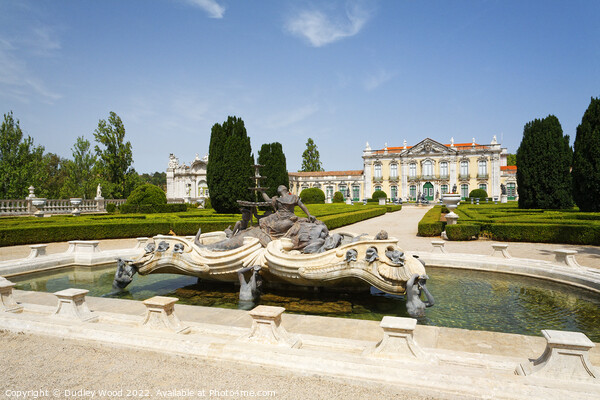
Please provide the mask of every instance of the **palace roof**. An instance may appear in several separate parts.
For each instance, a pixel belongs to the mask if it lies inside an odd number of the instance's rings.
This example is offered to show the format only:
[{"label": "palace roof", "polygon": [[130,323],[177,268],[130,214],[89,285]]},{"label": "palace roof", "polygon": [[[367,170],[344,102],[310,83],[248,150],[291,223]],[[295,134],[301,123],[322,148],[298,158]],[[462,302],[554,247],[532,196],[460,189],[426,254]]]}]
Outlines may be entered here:
[{"label": "palace roof", "polygon": [[307,177],[314,176],[312,177],[335,176],[355,176],[363,174],[363,170],[348,170],[344,171],[324,171],[302,172],[289,172],[288,175],[290,176],[303,177]]}]

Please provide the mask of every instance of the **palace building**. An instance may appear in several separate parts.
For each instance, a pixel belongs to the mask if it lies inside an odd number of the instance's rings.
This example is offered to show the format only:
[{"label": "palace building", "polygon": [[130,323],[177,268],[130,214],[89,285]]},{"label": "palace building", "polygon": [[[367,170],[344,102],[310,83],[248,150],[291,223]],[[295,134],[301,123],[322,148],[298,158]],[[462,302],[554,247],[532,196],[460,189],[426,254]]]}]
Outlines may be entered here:
[{"label": "palace building", "polygon": [[382,190],[392,199],[414,200],[423,193],[429,201],[438,200],[442,194],[454,191],[467,198],[472,189],[485,189],[489,197],[501,198],[501,184],[505,185],[509,200],[517,197],[516,174],[516,167],[507,166],[507,150],[500,145],[494,137],[490,144],[478,144],[474,140],[470,143],[457,143],[443,144],[429,138],[425,139],[413,146],[408,146],[406,142],[400,147],[390,147],[386,146],[382,149],[372,149],[368,143],[363,151],[363,171],[299,172],[290,173],[290,189],[294,195],[309,187],[318,187],[324,191],[328,200],[332,198],[334,192],[339,191],[346,197],[350,196],[354,201],[370,198],[374,191]]},{"label": "palace building", "polygon": [[[507,149],[501,147],[494,136],[490,144],[479,144],[473,139],[471,143],[455,143],[452,138],[449,144],[443,144],[429,138],[409,147],[406,142],[400,147],[385,147],[381,149],[372,149],[368,142],[363,152],[363,170],[304,172],[289,172],[289,190],[298,196],[303,189],[315,187],[324,191],[327,201],[331,201],[335,192],[340,191],[346,199],[350,198],[355,201],[371,198],[373,193],[378,190],[383,190],[390,199],[414,200],[422,194],[430,201],[437,201],[442,194],[455,191],[465,199],[473,189],[484,189],[490,197],[499,198],[502,193],[501,184],[505,186],[508,200],[517,199],[516,166],[507,166]],[[167,170],[167,199],[172,200],[177,199],[198,200],[208,197],[206,170],[208,155],[201,159],[197,155],[190,165],[180,164],[178,159],[171,153]]]}]

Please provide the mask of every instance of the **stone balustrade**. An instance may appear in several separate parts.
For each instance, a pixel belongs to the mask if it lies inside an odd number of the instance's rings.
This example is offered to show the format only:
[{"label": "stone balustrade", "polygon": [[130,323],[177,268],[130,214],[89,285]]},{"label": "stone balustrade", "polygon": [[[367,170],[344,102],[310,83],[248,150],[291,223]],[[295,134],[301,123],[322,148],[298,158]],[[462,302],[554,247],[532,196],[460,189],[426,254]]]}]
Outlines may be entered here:
[{"label": "stone balustrade", "polygon": [[[5,215],[33,215],[36,210],[31,204],[32,198],[25,199],[16,199],[0,200],[0,216]],[[85,199],[76,207],[83,213],[88,213],[105,212],[105,206],[108,204],[114,204],[118,206],[126,202],[126,199],[108,199],[98,198],[96,199]],[[75,208],[70,199],[46,199],[43,209],[43,214],[71,214]]]}]

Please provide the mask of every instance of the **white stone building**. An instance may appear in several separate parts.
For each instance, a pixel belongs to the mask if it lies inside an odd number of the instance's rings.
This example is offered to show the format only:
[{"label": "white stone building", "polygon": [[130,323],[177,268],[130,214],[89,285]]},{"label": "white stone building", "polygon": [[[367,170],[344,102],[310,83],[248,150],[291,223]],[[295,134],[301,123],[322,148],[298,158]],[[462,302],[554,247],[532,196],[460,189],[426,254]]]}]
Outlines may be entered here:
[{"label": "white stone building", "polygon": [[179,163],[179,159],[170,153],[168,167],[166,172],[167,182],[167,199],[170,201],[179,200],[194,201],[204,199],[208,197],[208,188],[206,174],[206,170],[208,159],[207,155],[200,159],[197,153],[194,160],[188,165]]}]

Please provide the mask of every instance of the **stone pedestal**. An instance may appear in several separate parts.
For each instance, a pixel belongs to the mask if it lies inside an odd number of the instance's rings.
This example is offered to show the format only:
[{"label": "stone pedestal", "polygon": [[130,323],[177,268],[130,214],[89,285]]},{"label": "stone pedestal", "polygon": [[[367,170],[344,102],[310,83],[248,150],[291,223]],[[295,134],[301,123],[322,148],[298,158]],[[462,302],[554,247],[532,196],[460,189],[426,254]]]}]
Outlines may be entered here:
[{"label": "stone pedestal", "polygon": [[17,304],[13,297],[12,291],[15,285],[15,284],[5,279],[0,279],[0,312],[10,312],[17,313],[22,311],[23,309],[22,305]]},{"label": "stone pedestal", "polygon": [[441,241],[431,241],[431,243],[433,247],[432,253],[446,253],[445,246],[444,248],[445,243],[443,240]]},{"label": "stone pedestal", "polygon": [[95,197],[94,199],[96,202],[96,210],[99,212],[105,212],[105,201],[104,197],[100,196],[101,197]]},{"label": "stone pedestal", "polygon": [[346,204],[348,205],[352,205],[353,203],[352,204],[352,199],[348,198],[346,200]]},{"label": "stone pedestal", "polygon": [[299,338],[289,334],[281,324],[281,316],[286,309],[282,307],[265,306],[261,305],[248,312],[253,319],[251,330],[249,334],[239,338],[243,341],[254,342],[262,344],[268,344],[296,348],[301,346],[301,342]]},{"label": "stone pedestal", "polygon": [[174,311],[174,305],[178,300],[177,298],[160,296],[156,296],[142,302],[147,308],[146,313],[141,325],[146,328],[156,330],[168,331],[176,333],[185,334],[190,332],[190,328],[183,325],[177,316]]},{"label": "stone pedestal", "polygon": [[507,258],[512,258],[508,252],[508,245],[506,244],[492,244],[493,252],[492,251],[492,256],[496,257]]},{"label": "stone pedestal", "polygon": [[516,374],[526,376],[533,375],[552,379],[569,380],[596,380],[600,379],[600,374],[591,364],[588,357],[588,351],[596,345],[585,335],[579,332],[558,331],[552,330],[542,330],[543,335],[547,341],[546,349],[542,355],[536,360],[530,360],[519,365],[515,371]]},{"label": "stone pedestal", "polygon": [[29,246],[31,250],[30,251],[29,256],[28,254],[27,259],[30,259],[35,258],[41,256],[45,256],[46,254],[46,249],[47,245],[45,244],[39,244],[35,245],[31,245]]},{"label": "stone pedestal", "polygon": [[575,255],[577,254],[577,250],[560,249],[556,249],[558,250],[554,250],[555,256],[555,263],[566,265],[570,267],[579,268],[584,268],[580,265],[579,265],[575,259]]},{"label": "stone pedestal", "polygon": [[70,198],[70,202],[72,206],[73,205],[72,215],[75,216],[80,216],[81,212],[81,211],[79,208],[79,207],[82,203],[83,199],[81,198]]},{"label": "stone pedestal", "polygon": [[93,322],[98,320],[98,316],[93,314],[88,308],[85,300],[85,296],[89,291],[84,289],[71,288],[53,293],[58,297],[58,303],[57,308],[54,313],[53,317],[86,322]]},{"label": "stone pedestal", "polygon": [[452,225],[457,224],[457,221],[459,217],[456,213],[452,212],[451,212],[447,214],[446,215],[445,217],[448,225]]},{"label": "stone pedestal", "polygon": [[386,205],[386,198],[379,198],[379,205]]},{"label": "stone pedestal", "polygon": [[508,196],[506,195],[501,195],[501,203],[503,204],[508,202]]},{"label": "stone pedestal", "polygon": [[385,316],[382,320],[380,324],[384,334],[383,339],[373,348],[369,348],[365,350],[364,354],[369,356],[386,358],[410,360],[430,361],[434,361],[434,358],[423,351],[413,339],[413,333],[417,323],[417,319],[408,318]]}]

